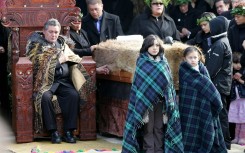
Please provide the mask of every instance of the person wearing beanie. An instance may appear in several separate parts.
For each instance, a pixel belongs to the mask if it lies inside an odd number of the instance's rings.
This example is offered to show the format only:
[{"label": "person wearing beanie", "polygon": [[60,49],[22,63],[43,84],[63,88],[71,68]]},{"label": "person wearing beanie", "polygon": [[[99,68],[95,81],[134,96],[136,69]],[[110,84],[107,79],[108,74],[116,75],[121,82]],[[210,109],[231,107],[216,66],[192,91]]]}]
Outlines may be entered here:
[{"label": "person wearing beanie", "polygon": [[[165,8],[168,4],[170,0],[145,0],[146,6],[146,8],[144,12],[134,18],[131,26],[129,30],[128,34],[132,35],[135,34],[139,34],[143,36],[144,38],[151,34],[152,34],[156,35],[166,43],[172,43],[172,42],[167,40],[175,40],[180,41],[180,37],[175,24],[172,18],[166,14],[165,13]],[[171,37],[171,39],[167,38]]]},{"label": "person wearing beanie", "polygon": [[186,43],[190,45],[196,45],[201,48],[204,55],[205,55],[210,48],[211,46],[210,36],[211,36],[209,23],[212,19],[216,17],[214,13],[210,12],[204,12],[198,20],[197,18],[197,26],[198,24],[201,28],[201,29],[196,35],[193,39],[188,40]]},{"label": "person wearing beanie", "polygon": [[230,45],[227,36],[227,31],[229,22],[226,18],[222,16],[218,16],[210,21],[209,24],[210,25],[211,41],[212,44],[210,50],[208,50],[206,55],[205,58],[205,64],[209,73],[210,77],[220,94],[223,105],[223,108],[220,113],[219,116],[220,121],[223,135],[224,139],[227,149],[230,149],[231,145],[228,117],[227,107],[227,103],[226,99],[230,94],[231,85],[232,81],[232,54]]}]

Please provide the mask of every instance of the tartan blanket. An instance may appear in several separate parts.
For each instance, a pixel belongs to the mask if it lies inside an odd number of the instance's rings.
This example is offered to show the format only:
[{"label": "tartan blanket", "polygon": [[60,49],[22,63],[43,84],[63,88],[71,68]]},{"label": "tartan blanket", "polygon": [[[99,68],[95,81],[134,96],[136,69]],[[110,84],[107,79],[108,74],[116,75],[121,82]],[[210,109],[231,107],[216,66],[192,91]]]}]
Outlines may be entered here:
[{"label": "tartan blanket", "polygon": [[221,129],[219,118],[219,114],[223,106],[222,103],[221,98],[219,93],[213,84],[210,78],[207,70],[205,66],[199,61],[199,72],[193,69],[187,62],[183,62],[180,66],[179,71],[179,106],[180,115],[183,138],[184,150],[189,153],[222,153],[227,152],[226,149]]},{"label": "tartan blanket", "polygon": [[[29,37],[27,44],[26,51],[27,57],[32,61],[33,65],[33,79],[34,83],[33,88],[33,99],[35,108],[34,127],[36,133],[40,133],[43,129],[42,112],[41,105],[41,101],[43,93],[51,88],[53,84],[54,80],[55,70],[56,64],[61,52],[65,54],[69,55],[69,61],[75,63],[70,68],[71,79],[75,88],[78,92],[80,96],[82,102],[86,101],[89,94],[95,90],[95,85],[92,81],[89,75],[86,71],[84,67],[80,64],[81,58],[73,53],[68,47],[65,43],[65,39],[59,36],[58,41],[61,45],[61,49],[50,46],[44,38],[41,33],[35,32]],[[57,100],[56,103],[54,101],[54,106],[57,106]],[[71,74],[77,74],[75,76]],[[55,110],[58,112],[60,111]]]},{"label": "tartan blanket", "polygon": [[140,152],[140,148],[136,138],[136,133],[142,126],[144,124],[142,120],[144,115],[147,110],[153,110],[153,107],[163,96],[165,100],[164,105],[166,106],[166,110],[168,118],[168,122],[167,124],[166,131],[164,134],[165,139],[164,144],[166,153],[182,153],[183,151],[182,136],[180,122],[179,114],[178,105],[176,101],[176,94],[174,89],[173,82],[170,70],[168,63],[166,59],[163,55],[160,56],[161,60],[158,62],[154,61],[149,58],[147,53],[142,53],[137,60],[135,73],[131,89],[130,98],[124,131],[123,141],[122,148],[122,153],[136,153]]}]

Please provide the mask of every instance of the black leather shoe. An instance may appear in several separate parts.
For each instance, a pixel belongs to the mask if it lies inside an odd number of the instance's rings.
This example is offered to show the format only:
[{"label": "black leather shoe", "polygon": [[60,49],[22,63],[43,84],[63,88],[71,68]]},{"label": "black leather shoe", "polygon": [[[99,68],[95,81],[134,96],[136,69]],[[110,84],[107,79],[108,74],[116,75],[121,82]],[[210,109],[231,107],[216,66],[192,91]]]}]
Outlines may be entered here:
[{"label": "black leather shoe", "polygon": [[70,143],[76,143],[76,139],[74,137],[72,132],[71,131],[67,131],[64,133],[64,137],[63,138],[65,142]]},{"label": "black leather shoe", "polygon": [[61,138],[58,132],[59,131],[54,131],[53,133],[52,131],[51,138],[51,142],[55,144],[57,144],[61,143]]}]

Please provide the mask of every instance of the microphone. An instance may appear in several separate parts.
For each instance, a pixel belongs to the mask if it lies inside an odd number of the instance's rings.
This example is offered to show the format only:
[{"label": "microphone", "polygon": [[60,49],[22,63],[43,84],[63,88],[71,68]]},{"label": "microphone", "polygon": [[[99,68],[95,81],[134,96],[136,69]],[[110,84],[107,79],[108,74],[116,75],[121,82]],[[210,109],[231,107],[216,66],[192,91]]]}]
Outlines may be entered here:
[{"label": "microphone", "polygon": [[165,41],[164,39],[165,44],[171,44],[171,46],[174,42],[173,43],[173,38],[170,36],[165,37]]}]

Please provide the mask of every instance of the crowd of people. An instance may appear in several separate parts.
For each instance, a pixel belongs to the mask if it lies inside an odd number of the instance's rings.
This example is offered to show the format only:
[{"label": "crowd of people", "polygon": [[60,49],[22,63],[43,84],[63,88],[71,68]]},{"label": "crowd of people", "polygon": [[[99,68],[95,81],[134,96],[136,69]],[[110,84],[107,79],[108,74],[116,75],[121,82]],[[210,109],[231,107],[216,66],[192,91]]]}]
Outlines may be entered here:
[{"label": "crowd of people", "polygon": [[[85,56],[91,56],[99,43],[110,39],[114,39],[120,35],[140,34],[145,38],[137,60],[135,73],[131,88],[128,110],[124,132],[122,148],[123,153],[143,151],[147,153],[169,152],[178,153],[190,152],[213,153],[224,153],[231,148],[231,143],[245,144],[245,68],[245,0],[215,0],[212,8],[205,0],[174,0],[170,5],[168,0],[145,0],[145,11],[133,18],[131,24],[127,23],[122,29],[120,17],[105,11],[102,0],[86,0],[87,13],[84,17],[81,13],[77,19],[71,23],[70,37],[74,43],[73,47],[69,48],[69,55],[67,51],[66,39],[60,36],[61,25],[57,19],[49,19],[45,24],[42,32],[36,32],[28,38],[26,55],[34,63],[34,103],[37,116],[35,120],[35,130],[38,131],[44,127],[51,133],[51,143],[61,143],[61,137],[57,130],[55,118],[55,111],[52,105],[52,96],[56,95],[64,117],[64,141],[70,143],[77,143],[72,131],[76,129],[77,112],[80,104],[84,100],[80,89],[92,84],[84,84],[78,88],[74,86],[73,82],[69,79],[71,74],[69,67],[79,64],[76,59]],[[177,98],[168,62],[164,55],[163,43],[171,44],[175,41],[179,41],[196,47],[189,47],[183,51],[183,61],[180,65],[179,72],[179,100]],[[8,29],[1,26],[0,57],[5,64],[1,64],[1,87],[0,96],[1,106],[7,107],[8,101],[5,81],[7,74],[6,64]],[[95,69],[98,74],[110,74],[109,68],[105,65]],[[235,128],[229,128],[229,123],[235,123]],[[205,63],[200,62],[201,56],[205,56]]]}]

